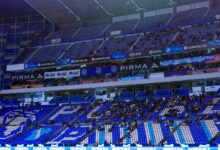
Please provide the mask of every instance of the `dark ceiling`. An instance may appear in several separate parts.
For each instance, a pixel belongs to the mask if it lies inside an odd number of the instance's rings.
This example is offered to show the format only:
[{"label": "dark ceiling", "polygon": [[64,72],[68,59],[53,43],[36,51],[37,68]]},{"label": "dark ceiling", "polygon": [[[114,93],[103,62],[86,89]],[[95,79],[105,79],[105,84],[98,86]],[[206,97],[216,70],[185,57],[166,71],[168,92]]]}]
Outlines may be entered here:
[{"label": "dark ceiling", "polygon": [[0,17],[11,17],[20,16],[35,15],[38,13],[33,9],[23,0],[0,0]]},{"label": "dark ceiling", "polygon": [[[0,17],[16,17],[21,16],[34,15],[39,14],[24,1],[26,0],[0,0]],[[204,1],[202,0],[134,0],[138,3],[139,2],[143,3],[144,2],[152,4],[151,6],[150,4],[150,8],[154,8],[153,5],[155,3],[157,7],[161,6],[159,4],[163,5],[164,3],[161,2],[166,2],[165,4],[173,3],[176,4],[181,4],[193,2],[200,1]],[[75,0],[76,5],[77,3],[77,1],[79,1],[83,2],[83,0]],[[99,2],[106,1],[104,0],[98,0]],[[114,1],[118,1],[116,0],[112,0],[114,3]],[[76,7],[76,8],[80,6],[81,5],[77,6]],[[78,10],[74,10],[78,13],[80,13],[76,11]],[[41,1],[45,1],[43,0],[38,0]],[[106,0],[107,1],[112,1],[110,0]],[[37,3],[37,0],[33,0],[36,1]],[[125,1],[127,0],[122,0]],[[67,1],[69,0],[65,0]],[[89,3],[88,4],[89,6]],[[166,6],[167,8],[167,5]]]}]

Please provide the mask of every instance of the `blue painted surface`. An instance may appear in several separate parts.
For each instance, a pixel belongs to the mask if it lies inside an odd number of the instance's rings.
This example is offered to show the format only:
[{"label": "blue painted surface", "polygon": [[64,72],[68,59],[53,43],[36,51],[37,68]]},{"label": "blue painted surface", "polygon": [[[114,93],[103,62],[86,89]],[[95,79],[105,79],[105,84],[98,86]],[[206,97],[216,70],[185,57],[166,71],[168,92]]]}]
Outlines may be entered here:
[{"label": "blue painted surface", "polygon": [[156,139],[154,133],[153,126],[152,122],[148,122],[148,124],[147,124],[149,129],[150,137],[152,141],[153,144],[156,144]]},{"label": "blue painted surface", "polygon": [[[179,138],[181,144],[185,144],[185,140],[181,129],[179,127],[177,130],[177,134]],[[175,126],[176,128],[177,124],[175,121]]]},{"label": "blue painted surface", "polygon": [[210,139],[211,141],[212,137],[211,134],[207,126],[205,121],[201,121],[202,126],[209,141]]},{"label": "blue painted surface", "polygon": [[99,131],[99,140],[100,144],[104,144],[105,138],[105,132],[103,131]]}]

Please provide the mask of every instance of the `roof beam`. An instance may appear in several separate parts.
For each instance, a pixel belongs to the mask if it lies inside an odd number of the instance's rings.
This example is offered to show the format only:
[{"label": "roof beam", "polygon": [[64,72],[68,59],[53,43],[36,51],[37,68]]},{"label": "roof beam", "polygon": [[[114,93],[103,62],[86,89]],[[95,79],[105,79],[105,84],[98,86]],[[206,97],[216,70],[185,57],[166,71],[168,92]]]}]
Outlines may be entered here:
[{"label": "roof beam", "polygon": [[137,8],[137,12],[139,12],[143,10],[145,10],[145,9],[140,7],[134,0],[130,0],[131,3]]},{"label": "roof beam", "polygon": [[98,5],[98,6],[104,10],[104,12],[110,16],[114,16],[112,12],[111,14],[107,9],[105,9],[103,5],[102,5],[96,0],[93,1]]},{"label": "roof beam", "polygon": [[77,21],[83,20],[71,9],[61,0],[57,0],[62,6],[63,4],[63,7],[69,11],[73,16],[77,18]]},{"label": "roof beam", "polygon": [[54,26],[54,22],[44,14],[39,10],[28,0],[24,0],[26,3],[36,11],[47,20]]}]

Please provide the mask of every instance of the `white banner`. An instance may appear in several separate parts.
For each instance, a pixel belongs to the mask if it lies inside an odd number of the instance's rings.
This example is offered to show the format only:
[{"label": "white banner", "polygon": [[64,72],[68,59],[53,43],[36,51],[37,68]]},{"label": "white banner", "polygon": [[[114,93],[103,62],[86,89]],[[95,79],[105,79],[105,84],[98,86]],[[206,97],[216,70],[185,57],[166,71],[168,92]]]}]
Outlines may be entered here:
[{"label": "white banner", "polygon": [[5,70],[9,71],[13,71],[24,70],[24,64],[16,64],[12,65],[7,65],[7,69]]},{"label": "white banner", "polygon": [[219,20],[220,20],[220,15],[216,15],[216,19]]},{"label": "white banner", "polygon": [[45,72],[44,74],[44,78],[47,79],[63,78],[68,77],[79,77],[80,75],[80,69],[75,69],[77,70],[70,70],[64,71],[50,72]]},{"label": "white banner", "polygon": [[192,87],[193,94],[194,93],[198,93],[202,92],[202,87]]},{"label": "white banner", "polygon": [[205,89],[206,92],[217,92],[220,88],[220,86],[206,86]]}]

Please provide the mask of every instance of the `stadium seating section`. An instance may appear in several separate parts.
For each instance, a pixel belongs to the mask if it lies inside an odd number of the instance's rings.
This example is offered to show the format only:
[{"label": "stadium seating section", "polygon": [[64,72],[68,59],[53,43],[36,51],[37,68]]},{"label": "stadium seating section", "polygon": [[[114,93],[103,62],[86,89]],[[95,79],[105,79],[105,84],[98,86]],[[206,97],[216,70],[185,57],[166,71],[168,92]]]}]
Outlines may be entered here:
[{"label": "stadium seating section", "polygon": [[[216,145],[220,143],[220,93],[211,95],[189,96],[189,88],[179,88],[175,93],[167,89],[159,89],[153,93],[139,91],[135,93],[131,91],[120,92],[113,100],[96,100],[95,94],[85,95],[57,96],[50,100],[47,105],[43,104],[34,105],[34,104],[25,105],[17,99],[0,99],[0,144],[3,145],[9,144],[14,145],[22,144],[69,145],[73,146],[77,144],[90,145],[96,146],[100,144],[109,145],[113,144],[118,145],[128,144],[135,145],[159,146],[169,144],[173,144],[178,145],[185,144],[197,146],[201,144],[211,144]],[[124,21],[115,21],[108,23],[77,26],[70,29],[61,29],[57,28],[53,31],[46,31],[52,27],[47,22],[39,21],[28,23],[21,22],[20,25],[15,27],[9,24],[0,23],[0,51],[5,50],[4,55],[0,55],[0,66],[5,71],[5,64],[14,64],[41,63],[54,62],[58,60],[74,60],[87,58],[106,57],[110,57],[115,53],[122,53],[128,55],[131,53],[140,53],[145,56],[151,55],[151,51],[164,50],[170,46],[179,46],[184,47],[207,43],[214,40],[220,40],[220,20],[212,16],[220,14],[220,10],[217,6],[212,9],[205,8],[197,8],[186,11],[180,11],[175,14],[160,14],[156,16],[142,16],[141,19],[136,19]],[[88,1],[83,6],[88,9],[89,15],[94,16],[102,17],[104,12],[97,9],[92,1]],[[184,68],[176,72],[172,69],[164,71],[166,77],[176,75],[183,75],[193,70],[194,66],[190,68]],[[56,85],[65,85],[78,84],[86,78],[89,82],[90,77],[83,77],[70,79],[68,83],[57,81]],[[108,0],[98,0],[100,4],[105,6],[107,10],[121,12],[121,8],[110,6],[113,4]],[[62,0],[73,9],[78,11],[82,16],[86,16],[85,12],[67,0]],[[11,82],[10,75],[4,74],[4,82],[8,87],[3,89],[8,89]],[[117,78],[124,77],[122,72],[119,76],[112,73],[111,77],[104,74],[105,79]],[[129,2],[135,1],[138,5],[148,8],[142,0],[129,0]],[[46,79],[43,86],[50,86],[54,82]],[[200,73],[207,73],[202,64],[198,68]],[[128,0],[118,0],[119,6],[124,5]],[[137,9],[127,3],[128,11]],[[102,79],[101,75],[97,77],[91,77],[91,80]],[[3,71],[0,72],[1,82],[3,77]],[[207,56],[201,52],[199,56]],[[124,74],[129,76],[129,71]],[[216,66],[210,66],[214,70]],[[23,85],[26,82],[21,81]]]},{"label": "stadium seating section", "polygon": [[[31,62],[37,63],[40,62],[52,62],[58,59],[81,59],[91,57],[98,57],[111,56],[112,53],[117,52],[122,52],[127,54],[132,53],[141,52],[145,55],[149,55],[149,50],[153,50],[164,49],[168,46],[175,45],[190,46],[195,44],[208,42],[219,38],[219,22],[212,17],[220,12],[216,9],[209,10],[206,8],[199,8],[186,11],[179,12],[175,15],[169,14],[154,16],[150,17],[146,17],[141,20],[131,20],[119,22],[114,22],[110,24],[102,24],[79,27],[75,27],[71,29],[66,29],[53,32],[41,42],[35,42],[35,50],[27,50],[20,54],[21,57],[25,52],[25,56],[29,55],[28,58],[19,57],[12,62],[14,64],[18,63]],[[111,31],[117,31],[121,30],[121,35],[115,36],[111,36]],[[60,39],[58,43],[52,44],[53,39]]]},{"label": "stadium seating section", "polygon": [[187,89],[181,89],[183,95],[170,95],[169,90],[158,90],[154,96],[148,96],[148,99],[141,100],[147,94],[141,90],[135,94],[131,92],[122,92],[114,101],[95,101],[94,95],[83,96],[77,95],[69,97],[61,96],[57,97],[52,100],[50,105],[40,106],[13,106],[3,107],[0,111],[0,120],[1,124],[0,133],[0,140],[1,144],[49,144],[70,145],[83,144],[88,145],[107,144],[114,144],[118,145],[123,144],[161,145],[168,144],[183,144],[196,145],[209,143],[214,144],[218,143],[219,139],[220,125],[219,119],[220,107],[220,98],[213,96],[187,96]]}]

